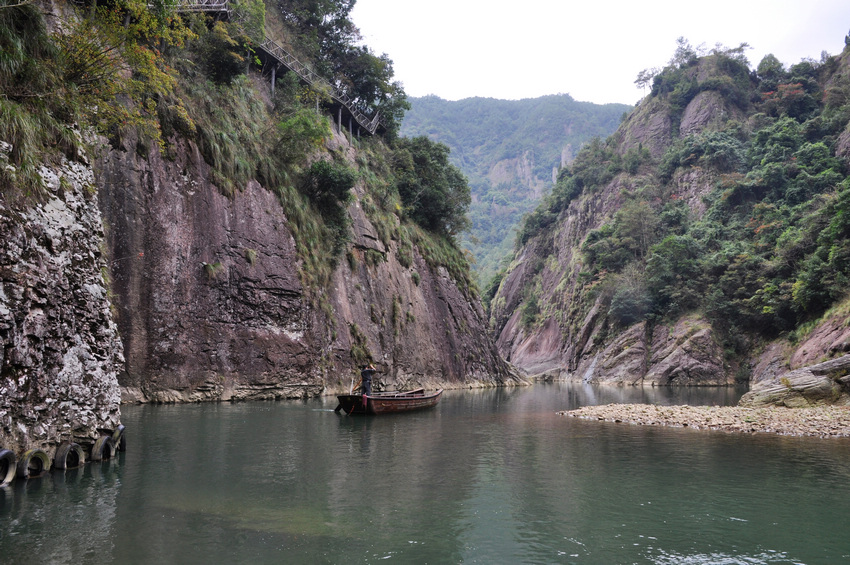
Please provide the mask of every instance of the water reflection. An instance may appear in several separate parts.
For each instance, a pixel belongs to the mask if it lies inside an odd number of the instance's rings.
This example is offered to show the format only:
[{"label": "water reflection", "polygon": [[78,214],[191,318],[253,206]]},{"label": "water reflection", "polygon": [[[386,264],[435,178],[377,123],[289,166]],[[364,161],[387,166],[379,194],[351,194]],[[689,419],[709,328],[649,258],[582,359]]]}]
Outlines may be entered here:
[{"label": "water reflection", "polygon": [[97,463],[90,463],[84,467],[48,473],[40,477],[15,481],[5,488],[0,488],[0,515],[9,518],[0,535],[0,552],[4,563],[19,563],[30,562],[58,564],[95,563],[98,555],[109,554],[113,546],[116,521],[117,496],[120,489],[121,458]]},{"label": "water reflection", "polygon": [[209,563],[213,562],[370,563],[386,560],[398,563],[522,562],[529,563],[829,563],[848,559],[850,545],[834,528],[850,511],[850,501],[837,494],[849,478],[850,442],[645,427],[573,419],[557,415],[557,410],[620,401],[630,402],[735,404],[737,393],[719,389],[657,389],[605,388],[561,383],[514,389],[447,391],[437,409],[402,415],[353,417],[332,413],[336,399],[296,402],[126,407],[123,420],[131,436],[126,458],[100,468],[86,467],[0,491],[0,515],[13,525],[0,539],[0,554],[14,562],[26,561],[33,547],[45,548],[48,561],[86,563]]}]

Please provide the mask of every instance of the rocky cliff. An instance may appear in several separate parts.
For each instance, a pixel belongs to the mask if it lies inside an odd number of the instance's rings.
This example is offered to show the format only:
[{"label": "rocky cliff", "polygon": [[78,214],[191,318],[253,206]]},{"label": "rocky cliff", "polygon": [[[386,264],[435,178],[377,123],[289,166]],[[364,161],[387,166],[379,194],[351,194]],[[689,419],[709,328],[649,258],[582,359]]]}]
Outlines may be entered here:
[{"label": "rocky cliff", "polygon": [[[574,380],[628,384],[674,385],[725,385],[734,383],[734,373],[729,366],[708,322],[696,315],[666,324],[648,326],[645,322],[626,328],[613,327],[607,315],[614,289],[609,287],[590,291],[580,278],[585,266],[581,248],[590,233],[610,222],[630,195],[654,180],[645,168],[632,174],[620,173],[595,191],[587,191],[571,202],[552,228],[532,240],[518,252],[503,281],[491,309],[491,325],[497,330],[499,351],[509,361],[529,374],[552,373]],[[737,109],[715,93],[706,92],[694,97],[677,121],[668,104],[649,97],[628,117],[607,143],[619,156],[640,149],[659,159],[677,136],[707,128],[723,114],[741,114]],[[694,169],[677,174],[664,197],[684,200],[694,214],[701,214],[705,208],[701,197],[711,188],[714,175],[711,170]],[[523,323],[523,312],[531,292],[542,302],[540,320],[532,326]]]},{"label": "rocky cliff", "polygon": [[[119,377],[125,401],[185,401],[305,397],[349,388],[357,375],[354,349],[367,353],[378,363],[377,385],[384,388],[415,386],[475,386],[511,382],[508,366],[498,357],[486,330],[483,312],[475,300],[463,293],[443,268],[431,268],[414,246],[412,264],[407,268],[398,261],[398,242],[383,243],[361,206],[364,184],[355,187],[356,198],[349,208],[353,233],[346,260],[338,261],[327,288],[304,288],[300,274],[301,264],[287,218],[276,194],[253,182],[227,197],[210,180],[209,169],[194,144],[179,140],[173,160],[165,160],[155,151],[148,159],[122,148],[107,152],[98,164],[98,193],[106,224],[116,315],[127,363]],[[336,134],[328,145],[354,163],[356,154],[344,135]]]},{"label": "rocky cliff", "polygon": [[[819,67],[801,64],[779,78],[746,70],[741,59],[716,53],[698,58],[694,52],[685,64],[669,67],[654,81],[653,94],[644,99],[608,140],[584,148],[575,165],[564,171],[551,196],[526,222],[519,247],[491,303],[490,326],[497,332],[499,353],[529,375],[542,374],[586,382],[663,385],[726,385],[747,380],[776,385],[783,374],[847,352],[846,307],[823,317],[792,302],[791,281],[764,282],[778,272],[792,273],[779,246],[771,267],[732,275],[735,262],[772,248],[776,241],[758,239],[768,222],[757,222],[760,209],[777,209],[800,201],[779,191],[799,180],[796,151],[807,140],[796,141],[781,155],[747,161],[745,150],[758,154],[760,138],[753,133],[791,114],[809,135],[809,143],[823,142],[825,154],[846,158],[842,166],[830,161],[831,184],[824,182],[825,202],[843,190],[843,175],[833,174],[846,168],[847,113],[837,92],[846,93],[850,54],[846,52]],[[698,263],[697,249],[682,247],[709,233],[730,233],[732,226],[756,242],[751,250],[741,244],[703,238],[700,249],[710,248],[718,260],[710,273],[685,270]],[[754,308],[745,331],[730,320],[780,284],[784,284],[782,324],[766,316],[776,314],[779,301]],[[767,177],[762,169],[746,177],[748,163],[767,168],[772,159],[787,167],[787,176]],[[793,308],[809,330],[776,336],[789,328]],[[678,254],[679,266],[659,274],[662,253]],[[699,288],[703,294],[659,295],[674,285],[677,290]],[[702,286],[687,281],[726,276],[730,281]],[[783,96],[791,90],[808,105],[804,111]],[[738,185],[761,188],[738,199],[735,192]],[[834,121],[816,133],[806,126]],[[713,307],[726,302],[740,305],[721,311]],[[665,249],[651,247],[670,235]],[[794,217],[772,225],[786,228]],[[805,221],[793,229],[815,229]],[[706,232],[685,232],[693,224]],[[817,107],[819,97],[833,102]],[[700,142],[713,147],[710,157]],[[749,301],[733,301],[738,292]],[[769,322],[778,329],[762,331]]]},{"label": "rocky cliff", "polygon": [[[374,388],[502,385],[521,381],[498,355],[467,272],[468,263],[445,229],[437,237],[406,216],[393,181],[393,151],[377,138],[364,143],[330,127],[331,98],[319,101],[294,73],[280,77],[276,95],[261,72],[243,59],[245,41],[242,24],[186,27],[166,13],[79,14],[73,4],[12,5],[2,26],[12,50],[0,74],[0,299],[0,434],[1,464],[14,475],[15,457],[34,447],[46,451],[20,464],[46,467],[61,441],[108,448],[107,436],[121,438],[119,403],[300,398],[349,389],[358,375],[357,364],[370,359],[379,367]],[[318,160],[325,163],[322,189],[346,184],[330,203],[309,190],[310,172]],[[385,126],[404,105],[401,87],[383,95]],[[370,171],[368,151],[373,151],[380,170]],[[79,446],[66,446],[76,456],[88,457]],[[369,193],[377,185],[383,197]]]},{"label": "rocky cliff", "polygon": [[[40,170],[47,192],[34,198],[0,200],[0,411],[0,447],[20,452],[38,447],[51,454],[63,440],[90,445],[103,433],[115,430],[120,422],[119,403],[298,398],[347,390],[357,378],[355,351],[373,358],[379,369],[375,388],[488,386],[522,382],[497,354],[475,295],[462,290],[444,267],[430,265],[414,244],[404,267],[399,260],[399,243],[382,240],[360,204],[367,191],[361,182],[349,210],[352,234],[347,259],[338,261],[326,287],[304,288],[302,264],[279,197],[254,181],[227,197],[209,179],[209,169],[192,143],[178,140],[173,160],[162,159],[156,150],[146,157],[120,147],[104,150],[94,166],[68,160]],[[357,153],[339,133],[328,144],[353,161]]]},{"label": "rocky cliff", "polygon": [[100,436],[100,430],[114,430],[119,423],[119,393],[117,374],[123,362],[121,342],[110,310],[109,291],[106,277],[108,260],[103,247],[103,224],[98,206],[92,169],[83,163],[64,160],[60,165],[41,166],[40,173],[47,187],[44,193],[28,199],[0,198],[0,367],[0,447],[13,450],[44,449],[49,451],[62,440],[90,445]]},{"label": "rocky cliff", "polygon": [[837,358],[779,374],[779,378],[757,382],[740,400],[740,405],[749,407],[771,405],[793,408],[823,405],[850,406],[850,354]]},{"label": "rocky cliff", "polygon": [[[559,220],[555,230],[531,242],[519,252],[509,270],[491,307],[491,324],[498,332],[497,345],[503,357],[530,375],[545,373],[573,380],[622,384],[673,385],[734,385],[734,372],[724,359],[723,350],[715,338],[710,323],[696,314],[671,323],[650,326],[643,322],[624,328],[612,326],[607,314],[614,289],[608,287],[589,294],[580,279],[583,268],[581,246],[590,232],[610,220],[623,203],[623,195],[634,189],[640,179],[620,177],[613,180],[599,193],[591,194],[574,201]],[[542,303],[540,321],[531,327],[522,322],[530,288]],[[692,182],[684,185],[683,198],[700,202],[699,198],[688,191],[701,192],[705,185],[700,172]]]}]

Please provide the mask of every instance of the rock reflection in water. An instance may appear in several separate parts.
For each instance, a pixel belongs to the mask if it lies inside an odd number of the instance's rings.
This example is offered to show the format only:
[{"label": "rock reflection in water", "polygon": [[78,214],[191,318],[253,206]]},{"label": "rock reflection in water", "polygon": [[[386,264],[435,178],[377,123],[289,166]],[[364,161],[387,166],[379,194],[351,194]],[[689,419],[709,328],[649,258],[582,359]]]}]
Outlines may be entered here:
[{"label": "rock reflection in water", "polygon": [[5,524],[0,539],[0,554],[4,563],[40,563],[63,564],[94,563],[96,556],[111,556],[115,541],[117,499],[121,484],[121,457],[101,462],[91,462],[80,468],[52,471],[40,477],[15,481],[5,488],[0,488],[0,515],[12,517]]}]

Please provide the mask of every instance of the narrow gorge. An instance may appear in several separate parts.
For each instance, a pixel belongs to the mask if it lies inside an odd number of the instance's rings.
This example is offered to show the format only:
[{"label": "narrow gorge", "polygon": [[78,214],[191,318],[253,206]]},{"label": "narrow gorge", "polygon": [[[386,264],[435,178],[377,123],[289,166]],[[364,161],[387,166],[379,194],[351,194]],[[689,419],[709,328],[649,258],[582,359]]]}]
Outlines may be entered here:
[{"label": "narrow gorge", "polygon": [[[234,37],[248,42],[264,26],[296,41],[279,11],[262,18],[263,3],[242,3],[229,21],[208,20],[202,10],[154,13],[133,2],[122,6],[126,19],[58,2],[4,9],[4,25],[28,27],[28,42],[15,43],[16,64],[3,71],[2,84],[9,97],[0,102],[0,163],[2,170],[0,265],[0,447],[21,457],[33,451],[47,468],[60,446],[83,446],[87,460],[101,438],[121,439],[120,403],[225,401],[306,398],[349,390],[366,361],[377,365],[376,388],[454,388],[520,384],[526,382],[498,356],[464,256],[450,231],[451,214],[463,214],[463,184],[435,190],[460,190],[458,204],[447,211],[426,210],[399,194],[395,184],[422,182],[418,151],[442,151],[435,143],[411,148],[394,142],[397,116],[405,101],[386,62],[361,49],[358,57],[377,62],[383,93],[371,102],[381,107],[383,138],[345,127],[332,99],[317,85],[247,55]],[[364,95],[348,97],[352,108],[369,103]],[[32,65],[47,69],[41,80],[28,73]],[[33,105],[29,93],[42,91],[43,105]],[[441,170],[460,179],[442,157]],[[88,122],[62,122],[69,115]]]}]

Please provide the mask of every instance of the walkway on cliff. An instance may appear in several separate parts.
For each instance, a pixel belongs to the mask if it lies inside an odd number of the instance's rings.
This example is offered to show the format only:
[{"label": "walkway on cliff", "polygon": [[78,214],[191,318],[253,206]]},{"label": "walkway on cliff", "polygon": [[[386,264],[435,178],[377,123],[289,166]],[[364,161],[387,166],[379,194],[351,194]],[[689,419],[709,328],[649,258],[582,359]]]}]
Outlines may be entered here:
[{"label": "walkway on cliff", "polygon": [[[297,74],[301,80],[319,92],[326,93],[333,102],[331,110],[336,111],[339,128],[343,128],[343,117],[347,117],[349,122],[349,130],[353,133],[353,121],[370,135],[374,135],[382,124],[379,111],[371,119],[354,106],[354,100],[343,91],[335,87],[304,64],[278,43],[269,37],[268,28],[264,32],[265,41],[256,47],[259,55],[272,65],[272,71],[271,81],[273,91],[277,69],[283,67]],[[202,12],[209,13],[226,18],[230,18],[232,11],[228,0],[178,0],[176,7],[177,12]]]}]

